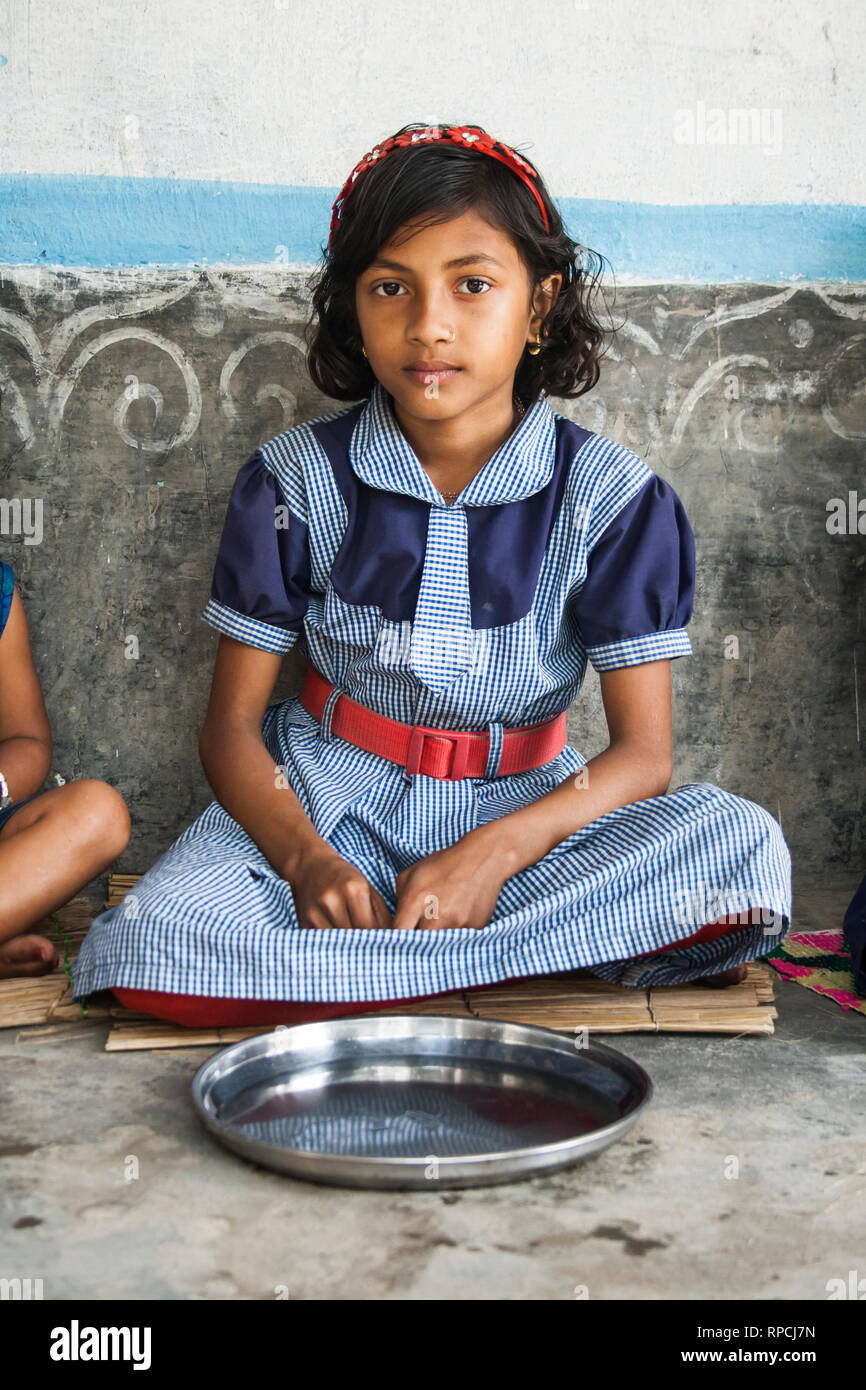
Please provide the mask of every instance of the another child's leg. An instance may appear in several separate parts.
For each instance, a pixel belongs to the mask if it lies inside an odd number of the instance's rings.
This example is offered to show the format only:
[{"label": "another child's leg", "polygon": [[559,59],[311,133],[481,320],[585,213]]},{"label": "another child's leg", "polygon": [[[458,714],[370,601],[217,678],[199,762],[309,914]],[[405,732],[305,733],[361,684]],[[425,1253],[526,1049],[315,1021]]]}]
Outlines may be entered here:
[{"label": "another child's leg", "polygon": [[57,963],[53,944],[39,934],[24,934],[27,928],[69,900],[120,855],[128,843],[131,824],[126,804],[116,789],[97,779],[83,779],[52,788],[22,805],[0,828],[0,881],[4,885],[0,907],[0,977],[44,974]]}]

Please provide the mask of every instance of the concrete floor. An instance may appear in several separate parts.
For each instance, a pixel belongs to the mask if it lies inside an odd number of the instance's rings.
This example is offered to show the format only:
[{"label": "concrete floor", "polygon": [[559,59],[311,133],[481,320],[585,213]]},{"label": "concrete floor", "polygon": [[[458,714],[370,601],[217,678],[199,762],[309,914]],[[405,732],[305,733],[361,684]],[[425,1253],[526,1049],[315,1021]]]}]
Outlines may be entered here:
[{"label": "concrete floor", "polygon": [[[223,1149],[201,1126],[190,1102],[189,1083],[208,1050],[118,1054],[103,1052],[107,1023],[58,1039],[28,1041],[25,1030],[0,1030],[2,1195],[0,1199],[0,1276],[42,1279],[45,1299],[273,1299],[280,1289],[292,1299],[574,1299],[583,1285],[590,1299],[827,1299],[827,1280],[866,1277],[866,1116],[864,1110],[866,1019],[777,976],[775,1035],[754,1037],[659,1034],[597,1035],[646,1067],[656,1087],[653,1101],[625,1139],[573,1169],[504,1186],[429,1193],[362,1191],[310,1184],[255,1167]],[[794,930],[837,925],[859,881],[856,875],[830,891],[794,894]],[[128,1154],[138,1157],[139,1178],[127,1182],[123,1170]],[[731,1155],[739,1161],[739,1177],[730,1177]]]}]

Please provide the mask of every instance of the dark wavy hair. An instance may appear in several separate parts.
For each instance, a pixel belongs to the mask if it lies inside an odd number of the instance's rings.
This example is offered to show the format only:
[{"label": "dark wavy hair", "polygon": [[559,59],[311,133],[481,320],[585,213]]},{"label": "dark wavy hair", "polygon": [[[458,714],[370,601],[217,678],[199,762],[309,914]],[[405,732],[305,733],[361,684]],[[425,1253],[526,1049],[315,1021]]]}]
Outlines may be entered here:
[{"label": "dark wavy hair", "polygon": [[[536,356],[525,350],[515,374],[515,390],[527,402],[542,392],[572,400],[593,389],[599,378],[605,331],[595,317],[592,301],[606,258],[570,239],[540,175],[536,184],[549,218],[550,234],[545,230],[537,203],[519,177],[496,158],[450,143],[421,142],[395,149],[361,175],[344,201],[331,252],[322,246],[323,265],[308,283],[313,309],[305,331],[307,369],[315,385],[323,393],[338,400],[357,401],[370,395],[376,378],[364,355],[355,305],[356,280],[373,261],[382,245],[409,220],[427,216],[426,226],[456,217],[473,208],[490,223],[511,237],[528,272],[534,307],[536,287],[551,274],[561,273],[562,281],[556,301],[541,325],[542,349]],[[403,127],[397,134],[428,127],[415,123]]]}]

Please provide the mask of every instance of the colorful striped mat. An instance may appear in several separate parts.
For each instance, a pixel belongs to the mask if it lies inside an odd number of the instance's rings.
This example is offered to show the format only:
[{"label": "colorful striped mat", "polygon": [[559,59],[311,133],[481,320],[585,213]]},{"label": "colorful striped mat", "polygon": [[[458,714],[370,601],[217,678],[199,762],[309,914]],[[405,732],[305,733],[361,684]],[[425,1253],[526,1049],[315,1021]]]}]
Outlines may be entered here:
[{"label": "colorful striped mat", "polygon": [[866,997],[855,990],[852,954],[847,946],[841,929],[788,933],[781,945],[760,959],[771,965],[784,977],[832,999],[844,1009],[852,1009],[866,1015]]}]

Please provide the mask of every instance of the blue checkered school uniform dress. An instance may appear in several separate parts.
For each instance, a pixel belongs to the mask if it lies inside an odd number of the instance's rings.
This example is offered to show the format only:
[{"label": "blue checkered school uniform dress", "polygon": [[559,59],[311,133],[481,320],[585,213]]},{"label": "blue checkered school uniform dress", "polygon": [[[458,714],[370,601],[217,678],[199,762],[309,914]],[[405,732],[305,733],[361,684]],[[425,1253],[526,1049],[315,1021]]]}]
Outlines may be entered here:
[{"label": "blue checkered school uniform dress", "polygon": [[[587,760],[572,744],[541,768],[496,777],[504,728],[539,722],[568,708],[579,693],[589,661],[598,672],[692,653],[687,631],[694,596],[695,537],[674,489],[631,450],[556,413],[543,395],[449,507],[398,427],[390,395],[377,383],[367,401],[292,427],[260,446],[240,468],[231,494],[204,619],[219,631],[269,652],[286,653],[301,639],[312,662],[334,685],[320,724],[294,696],[266,710],[262,738],[320,835],[367,877],[394,913],[396,874],[479,826],[530,803],[582,769]],[[767,953],[790,923],[791,861],[780,825],[763,807],[705,781],[614,809],[566,837],[538,862],[505,880],[492,919],[484,928],[404,931],[299,928],[290,886],[218,800],[211,803],[117,905],[95,918],[74,968],[75,997],[110,986],[222,997],[333,1001],[387,1000],[584,967],[607,980],[634,987],[684,982]],[[485,776],[450,780],[407,769],[332,734],[331,721],[339,692],[404,724],[490,731],[490,752]],[[768,917],[720,940],[635,959],[688,936],[719,916],[763,907]]]}]

